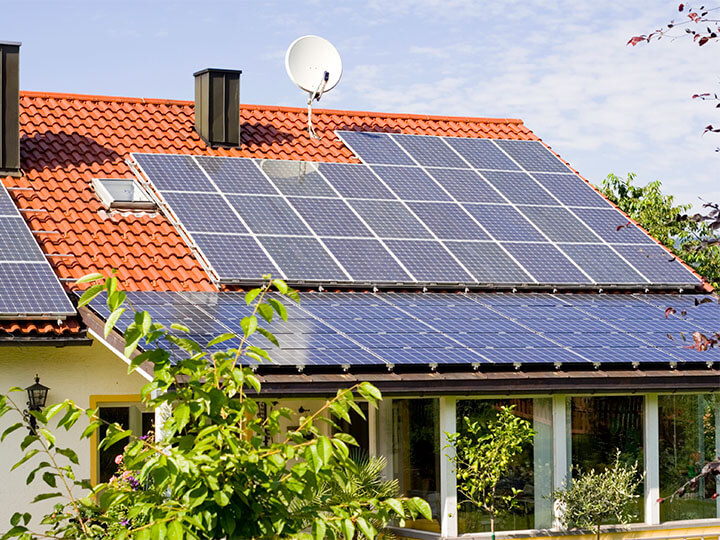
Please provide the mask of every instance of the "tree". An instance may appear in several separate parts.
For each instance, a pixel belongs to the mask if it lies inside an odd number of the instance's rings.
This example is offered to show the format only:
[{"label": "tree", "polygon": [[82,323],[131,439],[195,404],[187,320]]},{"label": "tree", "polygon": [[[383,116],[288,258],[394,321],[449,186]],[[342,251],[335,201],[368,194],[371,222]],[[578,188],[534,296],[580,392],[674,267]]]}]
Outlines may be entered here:
[{"label": "tree", "polygon": [[[692,207],[688,204],[675,204],[673,196],[663,194],[661,181],[651,182],[644,186],[635,185],[636,176],[630,172],[625,180],[610,173],[598,189],[624,212],[681,259],[689,264],[714,287],[720,286],[720,246],[716,232],[720,227],[720,222],[712,223],[703,219],[698,215],[690,216],[686,214]],[[718,209],[714,209],[716,218]]]},{"label": "tree", "polygon": [[614,463],[598,474],[594,469],[577,474],[569,487],[553,492],[553,498],[559,510],[559,516],[564,527],[594,528],[597,540],[600,540],[600,526],[611,519],[616,523],[627,524],[633,516],[628,508],[633,499],[639,497],[637,492],[641,482],[637,470],[637,462],[631,465],[620,462],[620,454],[618,450]]},{"label": "tree", "polygon": [[509,493],[498,491],[498,484],[507,473],[513,461],[522,451],[524,445],[532,440],[534,433],[529,422],[512,413],[514,406],[500,408],[496,418],[486,424],[464,417],[463,422],[465,429],[459,433],[448,434],[449,445],[456,451],[449,456],[455,467],[458,480],[458,489],[471,504],[489,514],[492,538],[495,539],[495,519],[500,512],[509,510],[517,506],[517,497],[522,491],[512,487]]},{"label": "tree", "polygon": [[[280,298],[299,301],[299,296],[282,281],[266,279],[266,284],[245,294],[249,314],[241,320],[243,335],[223,334],[203,345],[181,335],[189,330],[176,324],[170,329],[152,321],[148,312],[135,311],[133,323],[125,330],[125,353],[130,359],[140,343],[145,350],[131,359],[131,372],[146,361],[154,366],[153,380],[142,388],[142,399],[149,408],[169,411],[159,439],[137,438],[117,424],[109,424],[101,446],[106,449],[122,439],[131,438],[120,457],[124,480],[95,486],[76,480],[72,468],[78,458],[71,449],[57,448],[50,424],[55,417],[57,428],[69,429],[82,418],[90,419],[82,437],[88,437],[102,424],[95,410],[84,410],[68,400],[33,413],[39,428],[22,441],[24,456],[13,468],[32,461],[37,465],[27,478],[29,483],[39,478],[53,490],[34,499],[65,498],[40,522],[50,529],[46,534],[38,530],[30,513],[16,513],[4,538],[77,538],[199,540],[222,539],[373,539],[389,520],[431,516],[429,504],[420,498],[405,498],[365,489],[352,499],[341,500],[327,486],[347,487],[356,480],[349,447],[357,444],[351,436],[340,431],[331,437],[322,435],[317,423],[327,421],[337,428],[332,418],[350,421],[350,410],[364,414],[355,399],[362,398],[374,407],[381,398],[380,392],[367,382],[340,391],[317,412],[301,419],[299,427],[283,434],[279,419],[292,417],[289,409],[277,409],[261,414],[261,386],[250,365],[271,359],[266,350],[248,343],[248,339],[259,334],[275,345],[278,340],[261,325],[277,316],[286,319],[287,311]],[[78,306],[84,305],[105,292],[110,315],[105,328],[106,337],[128,307],[116,278],[93,274],[79,281],[96,283],[82,295]],[[10,394],[0,397],[0,416],[16,413],[20,420],[5,431],[2,438],[23,427],[22,412]],[[171,357],[166,342],[183,353]],[[234,345],[226,350],[216,350],[221,343]],[[79,498],[71,488],[85,491]]]}]

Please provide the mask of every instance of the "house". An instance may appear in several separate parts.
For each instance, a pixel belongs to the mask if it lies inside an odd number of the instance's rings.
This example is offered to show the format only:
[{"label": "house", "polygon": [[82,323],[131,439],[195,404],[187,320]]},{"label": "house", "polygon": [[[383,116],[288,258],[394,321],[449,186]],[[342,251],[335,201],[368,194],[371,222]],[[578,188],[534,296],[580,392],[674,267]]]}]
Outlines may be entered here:
[{"label": "house", "polygon": [[[400,533],[407,538],[449,538],[488,531],[485,517],[464,506],[456,512],[457,484],[444,448],[445,433],[457,431],[463,415],[491,415],[501,404],[514,403],[518,414],[532,420],[536,438],[506,483],[523,491],[520,508],[498,524],[506,536],[560,536],[548,493],[567,482],[571,466],[604,466],[618,449],[644,472],[644,489],[632,528],[635,538],[717,534],[719,505],[711,497],[717,488],[711,479],[695,494],[662,505],[657,501],[683,483],[719,447],[718,352],[687,349],[679,334],[716,331],[720,316],[704,281],[612,206],[519,120],[319,110],[314,113],[318,140],[307,136],[305,109],[234,104],[232,100],[213,100],[209,84],[232,90],[239,82],[239,71],[205,70],[196,74],[196,102],[16,91],[19,44],[2,43],[2,113],[0,279],[0,381],[3,387],[31,384],[36,374],[49,389],[49,402],[71,399],[139,432],[151,428],[154,414],[141,408],[138,392],[148,375],[141,370],[129,376],[120,333],[103,338],[104,308],[98,303],[78,309],[51,304],[59,288],[75,303],[74,280],[91,272],[116,273],[132,302],[161,322],[186,324],[198,340],[237,328],[244,309],[243,291],[267,271],[283,276],[302,293],[287,325],[273,324],[281,343],[272,364],[256,366],[267,398],[305,414],[319,407],[327,395],[365,379],[384,391],[384,403],[349,428],[367,452],[388,456],[388,470],[406,494],[425,497],[433,507],[434,521],[413,523]],[[33,487],[25,487],[26,469],[7,474],[0,488],[0,524],[32,500]],[[80,449],[82,475],[96,482],[113,473],[112,452],[100,453],[94,441]],[[8,468],[18,457],[7,443],[0,450]],[[77,436],[61,436],[60,444],[77,444]],[[41,273],[47,262],[57,278]]]}]

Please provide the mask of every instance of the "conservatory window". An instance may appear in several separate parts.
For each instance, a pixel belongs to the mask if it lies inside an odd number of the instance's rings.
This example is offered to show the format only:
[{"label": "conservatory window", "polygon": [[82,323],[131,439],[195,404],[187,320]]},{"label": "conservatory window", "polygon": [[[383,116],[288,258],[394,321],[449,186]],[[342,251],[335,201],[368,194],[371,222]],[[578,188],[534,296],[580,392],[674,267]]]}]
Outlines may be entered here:
[{"label": "conservatory window", "polygon": [[[720,396],[711,394],[698,395],[663,395],[658,398],[659,418],[660,496],[667,497],[697,474],[706,462],[714,460],[718,453],[718,429]],[[697,490],[688,492],[682,496],[663,502],[660,506],[661,521],[687,520],[691,519],[714,518],[718,516],[717,503],[712,497],[716,492],[716,479],[712,476],[706,479],[700,479]]]}]

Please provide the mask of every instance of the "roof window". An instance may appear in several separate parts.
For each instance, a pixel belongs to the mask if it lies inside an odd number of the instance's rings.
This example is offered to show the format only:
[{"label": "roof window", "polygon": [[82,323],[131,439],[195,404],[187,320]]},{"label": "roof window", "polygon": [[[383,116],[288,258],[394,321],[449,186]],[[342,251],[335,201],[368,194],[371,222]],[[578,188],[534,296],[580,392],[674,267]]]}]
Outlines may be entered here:
[{"label": "roof window", "polygon": [[96,192],[105,206],[110,209],[152,211],[156,209],[156,204],[142,187],[135,179],[115,178],[94,178],[92,182]]}]

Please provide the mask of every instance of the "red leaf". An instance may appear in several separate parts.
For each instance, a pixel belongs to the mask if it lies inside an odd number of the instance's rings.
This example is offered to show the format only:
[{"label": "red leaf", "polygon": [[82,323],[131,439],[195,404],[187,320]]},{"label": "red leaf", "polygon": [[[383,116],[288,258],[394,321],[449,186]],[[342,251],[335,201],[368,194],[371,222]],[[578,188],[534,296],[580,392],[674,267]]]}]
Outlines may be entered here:
[{"label": "red leaf", "polygon": [[669,316],[669,315],[677,313],[676,312],[675,308],[669,307],[665,309],[665,316],[666,320]]},{"label": "red leaf", "polygon": [[648,38],[644,35],[640,35],[642,36],[635,36],[630,39],[627,43],[627,45],[631,45],[634,46],[641,42],[646,41]]},{"label": "red leaf", "polygon": [[684,5],[682,2],[678,7],[678,11],[681,12],[684,10]]},{"label": "red leaf", "polygon": [[695,22],[699,22],[701,18],[696,12],[692,12],[688,14],[688,16],[691,20]]}]

